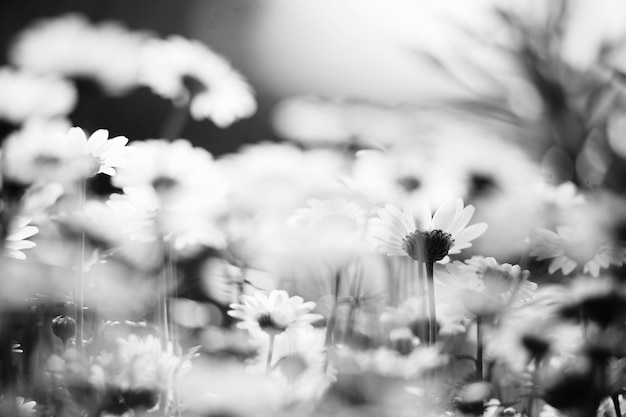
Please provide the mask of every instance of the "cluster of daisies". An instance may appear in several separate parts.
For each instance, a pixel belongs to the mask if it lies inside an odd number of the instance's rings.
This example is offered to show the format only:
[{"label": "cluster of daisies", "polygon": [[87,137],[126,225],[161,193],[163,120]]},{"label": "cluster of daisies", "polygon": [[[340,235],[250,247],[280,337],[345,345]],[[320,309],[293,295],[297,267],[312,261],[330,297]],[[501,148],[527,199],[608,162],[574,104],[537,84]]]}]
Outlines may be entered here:
[{"label": "cluster of daisies", "polygon": [[[219,156],[182,138],[144,140],[111,135],[104,128],[88,132],[66,118],[79,99],[71,79],[85,76],[115,95],[141,84],[172,100],[174,105],[224,127],[256,110],[250,86],[226,61],[199,42],[176,37],[164,40],[110,23],[92,24],[77,15],[40,21],[17,36],[9,54],[11,66],[0,70],[0,83],[20,98],[0,103],[0,119],[13,126],[2,141],[0,207],[2,290],[0,294],[0,414],[19,416],[337,416],[622,416],[625,389],[626,291],[624,284],[626,199],[603,183],[590,186],[577,177],[562,179],[559,167],[522,147],[483,119],[464,116],[449,109],[416,120],[421,136],[398,138],[398,129],[320,143],[316,140],[250,144],[233,153]],[[189,76],[203,87],[192,91],[184,82]],[[367,117],[380,117],[381,109],[370,108]]]}]

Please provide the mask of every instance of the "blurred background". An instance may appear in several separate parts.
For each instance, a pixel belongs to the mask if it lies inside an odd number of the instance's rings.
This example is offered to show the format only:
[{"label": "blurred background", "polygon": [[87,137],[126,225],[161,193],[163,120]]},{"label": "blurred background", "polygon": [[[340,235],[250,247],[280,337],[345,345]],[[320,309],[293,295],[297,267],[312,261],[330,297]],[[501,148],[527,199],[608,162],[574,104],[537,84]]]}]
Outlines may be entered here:
[{"label": "blurred background", "polygon": [[[448,2],[372,1],[365,4],[353,1],[304,1],[296,3],[280,0],[253,2],[237,0],[190,0],[183,3],[165,0],[110,1],[84,0],[63,0],[51,2],[6,0],[0,6],[0,47],[6,51],[17,32],[40,18],[54,17],[70,12],[82,13],[94,23],[115,19],[131,30],[150,30],[161,36],[176,34],[201,40],[228,59],[254,85],[259,109],[253,117],[239,121],[228,129],[220,129],[208,121],[189,121],[181,135],[217,154],[233,151],[243,143],[278,139],[282,136],[272,125],[276,123],[275,106],[284,97],[311,95],[332,98],[339,97],[386,105],[425,103],[466,96],[470,92],[444,73],[424,52],[434,50],[444,53],[465,38],[454,21],[470,12],[472,28],[486,28],[486,1],[472,2],[472,6],[456,5],[450,8]],[[89,123],[92,129],[105,126],[114,134],[124,134],[133,140],[155,137],[154,123],[165,119],[170,108],[169,101],[159,99],[145,89],[135,89],[120,97],[113,97],[81,87],[81,104],[70,117],[76,124]],[[0,59],[6,65],[6,52]],[[292,126],[283,126],[288,132]]]}]

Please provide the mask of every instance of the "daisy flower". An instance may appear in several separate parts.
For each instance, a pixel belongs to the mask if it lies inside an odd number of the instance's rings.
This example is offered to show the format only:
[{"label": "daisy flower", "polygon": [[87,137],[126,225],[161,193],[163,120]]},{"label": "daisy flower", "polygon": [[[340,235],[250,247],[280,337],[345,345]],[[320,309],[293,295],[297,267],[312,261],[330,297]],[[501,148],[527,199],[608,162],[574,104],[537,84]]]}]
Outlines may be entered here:
[{"label": "daisy flower", "polygon": [[229,315],[240,320],[237,327],[252,330],[260,330],[272,335],[280,334],[290,328],[308,326],[313,322],[322,319],[322,315],[310,313],[317,304],[313,302],[306,302],[299,296],[290,297],[286,291],[278,290],[272,290],[268,296],[258,291],[253,296],[245,295],[241,297],[242,303],[234,303],[230,305]]},{"label": "daisy flower", "polygon": [[8,234],[4,243],[4,256],[22,260],[27,259],[22,250],[32,248],[36,246],[34,242],[26,240],[39,232],[38,228],[29,224],[31,220],[25,217],[18,217],[14,219],[9,228]]},{"label": "daisy flower", "polygon": [[142,66],[141,51],[149,36],[143,32],[130,31],[117,22],[105,22],[94,25],[81,15],[75,14],[68,14],[58,17],[39,20],[18,35],[9,52],[10,60],[17,67],[39,74],[54,74],[67,77],[79,77],[93,79],[110,93],[120,93],[139,85],[139,77]]},{"label": "daisy flower", "polygon": [[[256,111],[256,102],[253,95],[252,89],[241,75],[233,69],[227,61],[199,41],[189,40],[179,36],[173,36],[165,40],[150,40],[142,50],[142,65],[141,81],[159,95],[184,103],[189,102],[191,116],[197,120],[207,118],[223,129],[239,119],[249,117]],[[190,77],[201,84],[200,91],[189,91],[184,84],[185,77]]]},{"label": "daisy flower", "polygon": [[68,134],[69,140],[75,144],[82,152],[93,157],[97,168],[97,173],[103,173],[112,176],[116,173],[115,167],[120,167],[125,166],[126,161],[132,150],[132,148],[124,146],[129,142],[127,138],[123,136],[118,136],[110,139],[108,130],[102,129],[97,130],[88,138],[82,128],[74,127],[69,130]]},{"label": "daisy flower", "polygon": [[186,366],[184,359],[164,350],[159,339],[152,335],[141,337],[131,333],[127,338],[117,338],[114,350],[110,352],[103,352],[95,358],[90,370],[90,380],[96,387],[114,387],[124,391],[139,391],[144,390],[164,392],[170,389],[173,385],[175,374]]},{"label": "daisy flower", "polygon": [[548,271],[551,274],[561,270],[564,275],[569,275],[581,264],[583,272],[597,278],[602,270],[612,265],[621,266],[626,259],[626,249],[620,245],[614,245],[608,240],[593,234],[584,233],[582,229],[565,226],[558,226],[555,232],[542,228],[536,229],[534,235],[530,240],[530,255],[540,260],[551,259]]},{"label": "daisy flower", "polygon": [[67,134],[70,127],[66,121],[60,120],[42,120],[34,119],[27,122],[20,130],[13,133],[5,139],[2,156],[3,160],[2,169],[5,178],[23,185],[42,184],[53,182],[64,183],[72,182],[90,175],[92,168],[93,160],[71,141]]},{"label": "daisy flower", "polygon": [[366,216],[365,211],[355,202],[342,199],[326,200],[311,199],[307,201],[308,207],[297,209],[287,221],[288,226],[292,232],[293,243],[297,247],[303,258],[313,259],[321,265],[329,265],[338,266],[354,261],[355,257],[370,250],[363,239],[365,230]]},{"label": "daisy flower", "polygon": [[4,91],[0,98],[0,118],[19,125],[29,118],[52,118],[65,116],[73,110],[77,100],[77,93],[75,87],[68,81],[51,76],[37,75],[19,71],[3,66],[0,70],[0,91]]},{"label": "daisy flower", "polygon": [[535,291],[537,288],[537,284],[528,280],[529,271],[524,270],[518,265],[512,265],[507,263],[501,264],[491,257],[478,256],[475,256],[465,261],[465,264],[456,261],[452,266],[458,268],[457,270],[471,279],[478,280],[484,293],[496,298],[508,301],[508,296],[515,295],[515,302],[524,303],[532,299]]},{"label": "daisy flower", "polygon": [[463,305],[466,311],[472,315],[495,314],[499,313],[508,306],[519,306],[528,302],[533,299],[537,284],[526,280],[530,272],[521,269],[518,265],[500,264],[492,257],[475,256],[463,262],[456,261],[445,266],[449,274],[436,274],[436,283],[442,288],[442,292],[450,293],[458,300],[454,305]]},{"label": "daisy flower", "polygon": [[338,153],[325,149],[303,150],[292,144],[286,143],[259,143],[245,146],[237,153],[223,156],[217,162],[220,169],[229,180],[232,186],[232,192],[230,196],[231,207],[236,211],[250,213],[277,213],[280,209],[280,215],[287,217],[296,209],[301,207],[309,198],[325,196],[338,187],[337,178],[345,174],[348,161]]},{"label": "daisy flower", "polygon": [[483,234],[488,227],[484,222],[467,226],[474,212],[474,207],[470,205],[465,207],[462,199],[458,198],[444,202],[433,215],[427,206],[421,206],[416,218],[411,207],[406,207],[402,210],[391,204],[387,204],[384,209],[377,209],[377,216],[371,220],[369,232],[371,238],[376,244],[380,250],[390,256],[408,256],[417,261],[432,262],[448,262],[448,254],[457,254],[463,249],[471,247],[471,241]]},{"label": "daisy flower", "polygon": [[132,143],[129,147],[133,149],[133,153],[128,156],[127,162],[124,167],[119,167],[116,174],[112,179],[113,184],[120,188],[132,187],[153,189],[158,197],[162,208],[169,210],[186,212],[193,210],[209,212],[221,209],[224,203],[228,190],[226,178],[216,166],[212,155],[203,148],[193,147],[189,140],[179,139],[172,142],[164,140],[149,140]]}]

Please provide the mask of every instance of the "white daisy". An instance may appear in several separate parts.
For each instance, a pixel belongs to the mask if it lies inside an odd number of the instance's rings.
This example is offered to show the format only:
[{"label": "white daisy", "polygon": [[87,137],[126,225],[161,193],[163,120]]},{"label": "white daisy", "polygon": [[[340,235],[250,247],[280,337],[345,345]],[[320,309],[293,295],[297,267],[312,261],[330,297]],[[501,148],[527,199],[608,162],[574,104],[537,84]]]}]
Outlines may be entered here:
[{"label": "white daisy", "polygon": [[[501,258],[518,257],[522,249],[521,241],[537,226],[543,204],[540,193],[536,191],[543,182],[539,164],[524,150],[489,133],[455,120],[446,120],[453,127],[432,132],[426,127],[426,133],[419,129],[419,140],[396,144],[393,148],[386,150],[369,149],[357,152],[351,175],[347,180],[348,187],[374,204],[390,203],[399,206],[410,204],[416,209],[425,203],[433,210],[449,199],[459,197],[476,208],[475,218],[477,222],[486,222],[490,227],[476,244],[477,251]],[[502,241],[505,233],[509,238]],[[517,222],[509,221],[514,216]]]},{"label": "white daisy", "polygon": [[182,370],[187,366],[184,359],[162,348],[160,340],[152,335],[141,337],[131,333],[127,338],[117,338],[114,350],[110,352],[103,352],[95,358],[91,367],[89,379],[96,387],[112,387],[125,391],[137,391],[146,390],[160,392],[168,392],[173,386],[176,373]]},{"label": "white daisy", "polygon": [[474,207],[470,205],[465,207],[462,199],[458,198],[444,202],[433,215],[427,206],[421,206],[416,218],[411,207],[406,207],[402,210],[390,204],[383,209],[377,209],[377,217],[370,220],[369,231],[370,236],[380,250],[390,256],[408,256],[415,260],[430,262],[440,261],[445,262],[449,261],[448,254],[457,254],[463,249],[471,247],[471,241],[483,234],[487,228],[485,222],[467,226],[474,212]]},{"label": "white daisy", "polygon": [[37,75],[19,71],[3,66],[0,70],[0,89],[3,93],[0,97],[0,118],[18,125],[31,118],[51,118],[67,116],[75,106],[77,99],[77,93],[75,87],[68,81],[51,76]]},{"label": "white daisy", "polygon": [[51,183],[49,182],[68,183],[92,175],[93,158],[86,154],[70,140],[67,134],[69,127],[67,121],[57,120],[46,121],[33,119],[27,122],[20,130],[9,135],[5,140],[2,156],[3,160],[2,169],[5,178],[23,185]]},{"label": "white daisy", "polygon": [[[256,104],[252,90],[243,77],[231,67],[227,61],[199,41],[189,40],[179,36],[173,36],[165,40],[150,40],[142,50],[143,63],[141,77],[142,82],[160,95],[184,103],[189,102],[192,117],[197,120],[205,118],[211,119],[218,127],[227,127],[235,121],[252,115],[256,110]],[[184,77],[190,77],[201,84],[201,91],[189,91],[184,84]]]},{"label": "white daisy", "polygon": [[407,355],[402,354],[393,349],[383,347],[373,350],[357,351],[344,347],[338,349],[338,366],[340,371],[345,365],[347,369],[357,369],[364,374],[371,373],[393,378],[408,379],[414,379],[422,376],[433,369],[445,364],[447,359],[437,348],[429,348],[420,346]]},{"label": "white daisy", "polygon": [[134,142],[128,147],[133,149],[133,153],[128,157],[126,165],[118,169],[116,175],[111,179],[114,185],[121,188],[131,187],[152,188],[159,197],[161,208],[167,210],[187,212],[192,210],[215,214],[223,208],[229,187],[226,178],[216,166],[212,155],[203,148],[193,146],[188,140],[179,139],[172,142],[164,140],[150,140]]},{"label": "white daisy", "polygon": [[39,232],[38,228],[29,224],[31,220],[25,217],[18,217],[14,219],[9,227],[8,233],[5,239],[3,251],[4,256],[22,260],[27,258],[21,250],[30,249],[36,246],[34,242],[26,240]]},{"label": "white daisy", "polygon": [[109,138],[108,130],[102,129],[97,130],[88,138],[82,128],[74,127],[69,130],[68,134],[69,140],[73,142],[82,152],[93,157],[97,168],[97,173],[104,173],[110,176],[114,176],[116,172],[115,168],[125,166],[128,157],[133,149],[125,146],[128,142],[127,138],[123,136],[118,136],[113,138]]},{"label": "white daisy", "polygon": [[321,315],[311,313],[317,304],[313,302],[306,302],[299,296],[289,297],[286,291],[274,290],[267,296],[258,290],[253,296],[244,295],[241,297],[242,303],[232,303],[227,314],[242,321],[236,325],[240,328],[248,329],[252,331],[261,330],[271,335],[279,334],[290,328],[305,326],[310,326],[310,324],[323,318]]},{"label": "white daisy", "polygon": [[260,143],[243,147],[239,152],[221,157],[218,161],[219,167],[229,179],[232,185],[232,192],[230,196],[231,207],[235,212],[254,213],[279,213],[284,219],[296,209],[305,204],[306,200],[314,197],[323,198],[337,189],[338,183],[337,178],[345,174],[347,162],[341,154],[324,149],[303,150],[292,144],[286,143]]},{"label": "white daisy", "polygon": [[9,53],[11,62],[18,67],[35,73],[88,78],[95,80],[110,93],[120,93],[138,85],[139,75],[142,64],[140,51],[148,37],[145,33],[129,31],[117,22],[105,22],[94,25],[83,16],[76,14],[68,14],[59,17],[39,20],[19,34]]},{"label": "white daisy", "polygon": [[441,288],[440,294],[447,293],[456,299],[455,306],[463,306],[470,316],[498,314],[508,307],[518,307],[532,300],[538,285],[527,279],[529,272],[521,269],[518,265],[500,264],[493,258],[486,258],[482,256],[475,256],[463,262],[456,261],[445,266],[449,274],[442,273],[435,275],[436,284]]},{"label": "white daisy", "polygon": [[565,275],[570,275],[581,263],[583,272],[589,274],[594,277],[598,277],[602,269],[606,269],[612,265],[619,266],[623,265],[626,260],[626,248],[620,245],[614,245],[607,239],[600,238],[597,234],[588,234],[583,229],[566,226],[558,226],[555,232],[542,228],[537,228],[534,235],[530,240],[530,249],[529,254],[539,260],[551,259],[548,271],[551,275],[559,270]]}]

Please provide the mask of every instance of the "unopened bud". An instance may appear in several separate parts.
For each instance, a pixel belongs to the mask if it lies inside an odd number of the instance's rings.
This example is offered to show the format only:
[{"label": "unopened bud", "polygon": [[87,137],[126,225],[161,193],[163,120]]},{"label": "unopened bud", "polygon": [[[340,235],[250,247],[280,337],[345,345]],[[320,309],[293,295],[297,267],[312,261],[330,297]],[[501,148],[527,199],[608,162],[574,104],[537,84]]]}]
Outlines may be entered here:
[{"label": "unopened bud", "polygon": [[70,338],[75,335],[76,325],[75,320],[70,317],[62,315],[57,315],[52,321],[52,330],[55,335],[61,339],[64,345],[65,345]]}]

